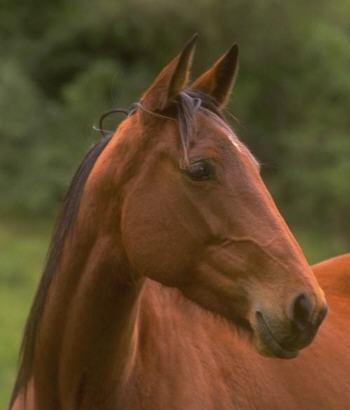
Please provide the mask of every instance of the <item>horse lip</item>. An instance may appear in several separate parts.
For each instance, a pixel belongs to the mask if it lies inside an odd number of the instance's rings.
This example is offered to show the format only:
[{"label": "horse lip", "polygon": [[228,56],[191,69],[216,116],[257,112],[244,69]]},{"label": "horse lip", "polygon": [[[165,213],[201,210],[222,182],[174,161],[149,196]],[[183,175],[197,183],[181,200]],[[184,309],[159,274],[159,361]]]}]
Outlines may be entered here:
[{"label": "horse lip", "polygon": [[268,350],[268,355],[277,357],[278,358],[288,359],[295,358],[298,354],[298,350],[287,350],[286,348],[282,347],[280,343],[276,339],[265,320],[263,315],[260,311],[256,311],[256,315],[258,332],[260,338],[264,345]]}]

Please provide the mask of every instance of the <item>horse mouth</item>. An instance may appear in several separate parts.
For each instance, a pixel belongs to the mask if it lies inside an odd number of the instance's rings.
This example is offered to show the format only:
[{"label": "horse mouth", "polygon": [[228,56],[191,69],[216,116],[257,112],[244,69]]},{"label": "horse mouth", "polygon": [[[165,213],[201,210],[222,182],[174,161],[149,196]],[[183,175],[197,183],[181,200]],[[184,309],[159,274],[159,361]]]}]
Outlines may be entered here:
[{"label": "horse mouth", "polygon": [[266,356],[279,358],[284,359],[291,359],[297,357],[299,350],[291,350],[287,349],[280,344],[273,334],[273,333],[265,320],[263,314],[257,310],[256,315],[256,319],[258,338],[258,349],[260,353]]}]

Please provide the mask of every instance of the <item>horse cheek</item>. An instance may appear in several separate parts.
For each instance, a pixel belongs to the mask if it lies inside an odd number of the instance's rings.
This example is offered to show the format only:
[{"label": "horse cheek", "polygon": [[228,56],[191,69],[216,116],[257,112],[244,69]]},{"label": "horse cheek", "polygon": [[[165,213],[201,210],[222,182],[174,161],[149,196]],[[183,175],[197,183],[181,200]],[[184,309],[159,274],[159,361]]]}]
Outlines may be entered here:
[{"label": "horse cheek", "polygon": [[142,195],[138,200],[134,197],[133,200],[125,204],[122,215],[121,227],[122,233],[122,242],[127,256],[131,265],[139,276],[148,277],[168,286],[178,286],[185,281],[193,259],[192,244],[188,236],[180,224],[174,224],[171,220],[170,215],[164,212],[164,206],[158,201],[150,201]]}]

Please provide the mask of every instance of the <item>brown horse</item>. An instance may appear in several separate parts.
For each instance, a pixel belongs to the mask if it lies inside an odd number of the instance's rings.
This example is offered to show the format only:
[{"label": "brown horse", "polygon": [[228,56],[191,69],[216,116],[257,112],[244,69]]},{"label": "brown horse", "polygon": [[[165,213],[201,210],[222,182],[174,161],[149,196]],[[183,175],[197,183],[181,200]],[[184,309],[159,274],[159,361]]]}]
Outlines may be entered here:
[{"label": "brown horse", "polygon": [[258,163],[225,122],[222,113],[235,79],[238,49],[235,45],[190,86],[186,88],[195,42],[194,37],[173,61],[164,68],[133,111],[113,135],[101,140],[87,155],[73,180],[52,242],[46,267],[25,330],[20,367],[12,399],[12,408],[43,410],[99,409],[103,410],[208,409],[350,409],[350,335],[345,330],[350,324],[350,305],[345,295],[335,294],[330,316],[313,344],[294,360],[279,360],[297,357],[299,351],[311,343],[326,313],[326,305],[324,295],[293,236],[279,213],[260,176]]}]

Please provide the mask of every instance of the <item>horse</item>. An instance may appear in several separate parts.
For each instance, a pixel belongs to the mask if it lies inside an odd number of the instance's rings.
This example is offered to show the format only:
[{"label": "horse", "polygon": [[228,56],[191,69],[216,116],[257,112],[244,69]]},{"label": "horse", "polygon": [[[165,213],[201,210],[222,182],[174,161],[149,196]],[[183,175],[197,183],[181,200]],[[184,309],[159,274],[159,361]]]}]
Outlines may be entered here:
[{"label": "horse", "polygon": [[189,77],[196,41],[195,35],[172,61],[165,66],[113,134],[104,136],[86,155],[71,183],[52,239],[45,268],[25,328],[18,372],[10,405],[11,410],[70,410],[81,409],[122,410],[306,409],[344,409],[350,406],[349,372],[350,368],[350,307],[348,295],[329,295],[330,313],[322,326],[328,308],[325,295],[297,242],[279,212],[260,175],[259,163],[226,122],[223,112],[235,82],[238,65],[238,48],[235,44],[206,71],[190,84]]}]

